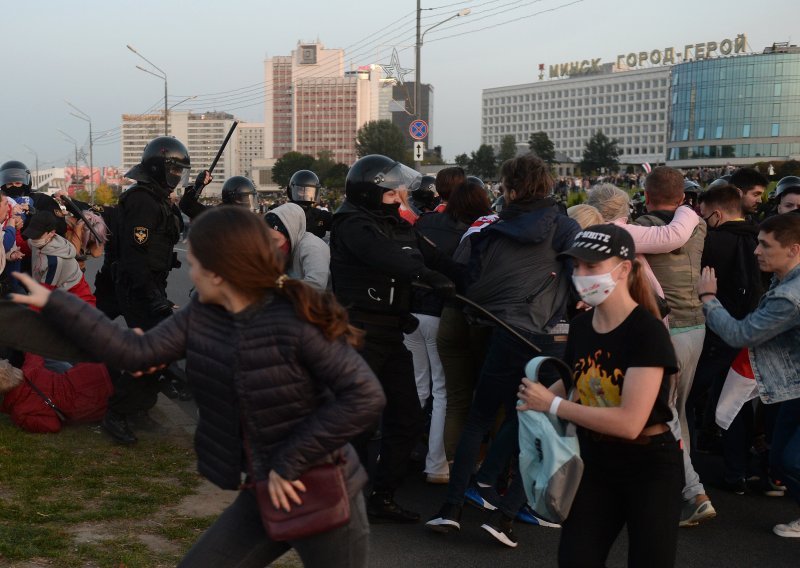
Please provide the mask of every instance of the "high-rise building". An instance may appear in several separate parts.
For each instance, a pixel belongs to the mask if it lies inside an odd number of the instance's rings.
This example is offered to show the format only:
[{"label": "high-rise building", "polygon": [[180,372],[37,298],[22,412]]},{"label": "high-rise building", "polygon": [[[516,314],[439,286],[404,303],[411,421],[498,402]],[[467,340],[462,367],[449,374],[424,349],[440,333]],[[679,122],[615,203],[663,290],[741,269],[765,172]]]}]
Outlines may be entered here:
[{"label": "high-rise building", "polygon": [[254,180],[253,167],[253,161],[263,160],[265,155],[264,148],[264,123],[242,123],[236,128],[239,132],[238,139],[238,162],[237,175],[241,175]]},{"label": "high-rise building", "polygon": [[319,42],[299,43],[289,56],[276,56],[265,60],[265,79],[266,85],[264,127],[264,144],[266,159],[276,160],[291,150],[315,156],[322,151],[328,151],[334,160],[348,164],[356,160],[355,141],[357,130],[368,121],[378,119],[381,68],[376,65],[363,66],[351,71],[345,70],[344,49],[327,49]]},{"label": "high-rise building", "polygon": [[[191,111],[169,111],[169,135],[174,136],[186,145],[191,159],[191,180],[201,171],[210,167],[226,135],[235,119],[233,115],[223,112],[195,113]],[[163,134],[163,113],[143,115],[122,115],[122,158],[123,172],[128,170],[140,161],[143,149],[150,140]],[[214,181],[205,189],[208,194],[218,193],[226,179],[234,175],[240,175],[240,165],[238,154],[240,145],[238,140],[240,125],[234,133],[213,172]]]}]

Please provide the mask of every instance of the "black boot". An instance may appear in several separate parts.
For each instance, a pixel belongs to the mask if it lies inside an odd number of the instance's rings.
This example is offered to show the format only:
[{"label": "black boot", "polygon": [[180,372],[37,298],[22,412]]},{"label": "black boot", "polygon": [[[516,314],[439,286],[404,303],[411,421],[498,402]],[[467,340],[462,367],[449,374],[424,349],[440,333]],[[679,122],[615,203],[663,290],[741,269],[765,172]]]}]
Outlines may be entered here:
[{"label": "black boot", "polygon": [[101,422],[101,427],[118,443],[125,445],[130,445],[135,444],[138,440],[130,428],[125,416],[109,409]]},{"label": "black boot", "polygon": [[374,491],[369,498],[367,502],[367,512],[371,523],[414,523],[419,522],[420,516],[418,513],[404,509],[396,503],[392,492],[384,491]]}]

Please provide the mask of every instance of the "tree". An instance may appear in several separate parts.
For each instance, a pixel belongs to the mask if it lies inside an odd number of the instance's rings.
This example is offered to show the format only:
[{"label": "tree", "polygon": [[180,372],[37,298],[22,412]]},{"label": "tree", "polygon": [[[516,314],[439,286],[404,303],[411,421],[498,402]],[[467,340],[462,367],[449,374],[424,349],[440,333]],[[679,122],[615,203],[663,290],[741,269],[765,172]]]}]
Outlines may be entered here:
[{"label": "tree", "polygon": [[455,156],[454,160],[456,165],[468,171],[470,164],[470,157],[465,153]]},{"label": "tree", "polygon": [[553,142],[549,138],[546,132],[540,131],[531,134],[528,141],[529,149],[539,158],[549,164],[555,163],[555,151]]},{"label": "tree", "polygon": [[494,147],[490,145],[482,144],[477,151],[472,151],[468,169],[473,174],[484,179],[494,179],[497,169],[497,162],[495,154]]},{"label": "tree", "polygon": [[345,186],[345,181],[349,168],[346,164],[340,163],[336,163],[330,168],[329,168],[324,178],[320,177],[323,186],[329,190],[334,189],[343,189]]},{"label": "tree", "polygon": [[111,187],[105,183],[101,183],[95,190],[95,203],[101,205],[114,205],[117,203],[118,199]]},{"label": "tree", "polygon": [[596,172],[603,168],[616,171],[619,165],[618,156],[622,153],[618,147],[616,139],[610,139],[599,129],[587,142],[583,152],[583,158],[580,164],[580,168],[583,173],[588,174],[592,172]]},{"label": "tree", "polygon": [[358,130],[356,138],[356,153],[360,157],[372,154],[381,154],[398,161],[408,163],[409,152],[406,147],[406,143],[403,134],[399,128],[389,120],[369,121]]},{"label": "tree", "polygon": [[296,171],[306,169],[312,169],[315,161],[313,156],[296,152],[288,152],[276,161],[272,169],[272,181],[281,187],[287,187],[291,177]]},{"label": "tree", "polygon": [[517,152],[516,140],[513,135],[506,135],[501,138],[499,151],[497,155],[497,164],[500,165],[506,161],[515,157]]}]

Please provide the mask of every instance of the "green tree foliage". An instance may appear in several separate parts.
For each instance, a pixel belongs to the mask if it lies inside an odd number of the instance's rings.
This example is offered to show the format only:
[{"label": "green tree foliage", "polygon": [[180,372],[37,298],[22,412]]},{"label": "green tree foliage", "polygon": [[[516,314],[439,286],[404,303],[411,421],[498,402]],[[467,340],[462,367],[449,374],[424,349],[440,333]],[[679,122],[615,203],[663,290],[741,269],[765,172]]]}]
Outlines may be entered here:
[{"label": "green tree foliage", "polygon": [[326,173],[325,177],[320,177],[323,186],[328,189],[344,189],[346,177],[349,168],[346,164],[340,163],[335,163]]},{"label": "green tree foliage", "polygon": [[602,131],[598,130],[587,142],[583,152],[583,158],[580,164],[580,171],[586,174],[597,172],[602,168],[613,171],[617,171],[619,163],[618,158],[622,151],[617,147],[617,141],[614,139],[609,139]]},{"label": "green tree foliage", "polygon": [[313,156],[296,152],[288,152],[276,161],[272,169],[272,181],[281,187],[287,187],[291,177],[296,171],[306,169],[313,170],[315,160]]},{"label": "green tree foliage", "polygon": [[356,138],[356,153],[360,157],[372,154],[380,154],[408,164],[408,159],[411,155],[407,148],[403,134],[399,128],[389,120],[369,121],[358,130]]},{"label": "green tree foliage", "polygon": [[456,165],[468,171],[470,164],[470,157],[465,153],[455,156],[454,160]]},{"label": "green tree foliage", "polygon": [[553,142],[550,139],[546,132],[540,131],[541,132],[532,133],[528,141],[529,149],[539,158],[549,164],[555,163],[555,150]]},{"label": "green tree foliage", "polygon": [[506,135],[501,138],[499,151],[497,155],[497,164],[500,165],[506,161],[515,157],[517,151],[516,140],[513,135]]},{"label": "green tree foliage", "polygon": [[497,171],[497,162],[494,147],[490,145],[482,144],[477,150],[471,153],[469,164],[467,169],[471,173],[483,179],[494,179]]}]

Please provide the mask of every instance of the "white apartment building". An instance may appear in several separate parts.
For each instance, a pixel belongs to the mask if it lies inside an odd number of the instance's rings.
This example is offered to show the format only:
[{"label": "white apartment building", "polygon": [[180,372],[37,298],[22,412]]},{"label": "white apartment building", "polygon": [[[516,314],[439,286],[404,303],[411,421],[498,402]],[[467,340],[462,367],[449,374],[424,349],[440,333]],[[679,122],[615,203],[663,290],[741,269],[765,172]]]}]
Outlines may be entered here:
[{"label": "white apartment building", "polygon": [[242,123],[237,127],[238,133],[238,160],[237,175],[241,175],[254,180],[255,176],[253,173],[253,162],[265,159],[264,138],[264,123]]},{"label": "white apartment building", "polygon": [[558,79],[542,80],[533,83],[485,89],[482,94],[481,143],[498,147],[502,138],[509,134],[515,137],[517,144],[526,144],[531,134],[540,131],[546,132],[554,144],[556,151],[564,154],[573,162],[580,162],[586,142],[599,130],[611,139],[616,139],[621,150],[620,163],[664,163],[667,132],[667,117],[669,102],[669,66],[653,67],[619,72],[611,63],[600,66],[600,73]]}]

